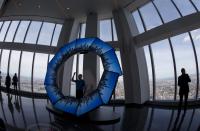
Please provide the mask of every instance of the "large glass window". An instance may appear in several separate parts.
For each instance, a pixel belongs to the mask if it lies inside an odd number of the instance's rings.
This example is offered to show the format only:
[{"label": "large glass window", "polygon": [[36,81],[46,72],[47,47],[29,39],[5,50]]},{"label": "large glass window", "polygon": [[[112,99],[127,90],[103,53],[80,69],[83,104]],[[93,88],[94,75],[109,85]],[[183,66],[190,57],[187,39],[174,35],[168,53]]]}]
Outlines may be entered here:
[{"label": "large glass window", "polygon": [[[194,56],[194,54],[190,39],[188,35],[188,33],[185,33],[180,35],[172,37],[171,39],[174,50],[176,62],[177,74],[178,76],[181,75],[181,68],[185,68],[187,73],[190,75],[191,79],[192,82],[188,85],[190,85],[189,99],[194,99],[196,95],[196,66]],[[177,95],[179,91],[180,90],[178,90]],[[179,99],[179,95],[177,98]]]},{"label": "large glass window", "polygon": [[134,19],[136,23],[139,33],[143,33],[145,31],[143,26],[142,21],[137,10],[136,11],[132,13]]},{"label": "large glass window", "polygon": [[145,56],[147,64],[148,74],[149,80],[150,94],[150,100],[154,99],[153,98],[153,83],[152,72],[152,68],[150,55],[149,48],[150,47],[146,46],[144,48]]},{"label": "large glass window", "polygon": [[112,33],[111,29],[112,31],[111,26],[111,20],[109,19],[105,20],[101,20],[100,23],[100,39],[102,39],[104,41],[112,41]]},{"label": "large glass window", "polygon": [[40,28],[41,28],[42,22],[32,21],[29,29],[25,40],[25,43],[35,44],[37,40]]},{"label": "large glass window", "polygon": [[5,41],[8,42],[12,42],[13,40],[13,38],[15,34],[17,27],[19,23],[19,21],[12,21],[12,22],[8,31]]},{"label": "large glass window", "polygon": [[141,12],[141,14],[145,24],[147,30],[149,30],[162,24],[162,23],[158,14],[152,3],[149,3],[139,9]]},{"label": "large glass window", "polygon": [[198,0],[192,0],[192,1],[198,9],[200,12],[200,1]]},{"label": "large glass window", "polygon": [[44,81],[46,73],[47,66],[48,54],[36,53],[35,56],[34,65],[33,80],[33,86],[34,92],[38,92],[43,93],[45,92],[44,83]]},{"label": "large glass window", "polygon": [[[117,85],[115,91],[116,99],[125,99],[124,84],[124,82],[123,75],[119,77],[118,80]],[[121,60],[120,51],[116,51],[117,58],[118,58],[121,69],[122,69],[122,65]]]},{"label": "large glass window", "polygon": [[2,50],[1,54],[2,52],[1,65],[2,79],[2,85],[6,84],[5,83],[5,79],[7,74],[8,66],[8,62],[9,58],[10,50]]},{"label": "large glass window", "polygon": [[178,12],[175,7],[170,0],[154,0],[154,2],[158,9],[165,23],[176,19],[180,17],[179,13]]},{"label": "large glass window", "polygon": [[[79,55],[74,55],[73,65],[72,70],[72,77],[75,71],[76,72],[79,74],[83,74],[83,54],[77,54]],[[76,94],[76,86],[74,82],[71,82],[70,96],[74,96],[75,98]],[[77,67],[78,65],[78,69]]]},{"label": "large glass window", "polygon": [[173,0],[182,14],[184,16],[191,14],[195,12],[196,12],[194,7],[192,5],[189,0]]},{"label": "large glass window", "polygon": [[113,19],[112,20],[113,33],[113,38],[114,36],[113,40],[116,41],[118,40],[116,29],[115,23]]},{"label": "large glass window", "polygon": [[10,24],[10,21],[5,21],[1,30],[0,35],[0,41],[4,41],[4,39],[6,35],[8,28]]},{"label": "large glass window", "polygon": [[24,42],[24,38],[27,30],[30,23],[30,21],[21,21],[17,31],[16,34],[14,41],[15,42],[19,42],[20,43]]},{"label": "large glass window", "polygon": [[156,100],[173,100],[174,98],[175,87],[174,82],[174,69],[172,57],[171,51],[168,40],[163,40],[152,44],[152,49],[154,60],[155,71],[156,81]]},{"label": "large glass window", "polygon": [[46,45],[50,45],[51,40],[53,32],[55,25],[56,24],[51,23],[47,23],[47,22],[43,24],[39,38],[38,44]]},{"label": "large glass window", "polygon": [[81,34],[80,38],[85,38],[86,27],[86,23],[81,23]]},{"label": "large glass window", "polygon": [[[200,70],[200,29],[196,29],[198,30],[195,30],[191,32],[192,38],[194,42],[196,50],[198,61],[198,65]],[[199,88],[198,97],[199,99],[200,97],[200,90]]]},{"label": "large glass window", "polygon": [[20,71],[20,86],[21,90],[30,91],[31,91],[31,75],[32,69],[33,53],[31,52],[27,52],[23,51],[22,54],[21,66]]},{"label": "large glass window", "polygon": [[62,26],[61,24],[56,24],[56,26],[53,38],[52,45],[53,46],[57,46],[58,40],[61,32]]},{"label": "large glass window", "polygon": [[18,74],[19,65],[19,61],[21,52],[19,51],[12,50],[11,54],[10,63],[10,67],[9,71],[10,75],[12,75],[13,76],[16,72]]}]

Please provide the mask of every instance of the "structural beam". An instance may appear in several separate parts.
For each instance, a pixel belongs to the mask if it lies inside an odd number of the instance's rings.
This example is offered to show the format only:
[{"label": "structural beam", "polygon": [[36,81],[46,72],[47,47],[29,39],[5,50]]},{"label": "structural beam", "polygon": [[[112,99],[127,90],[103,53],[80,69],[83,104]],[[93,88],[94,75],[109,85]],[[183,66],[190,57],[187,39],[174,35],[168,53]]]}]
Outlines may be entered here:
[{"label": "structural beam", "polygon": [[144,5],[149,2],[151,1],[149,0],[134,0],[134,1],[129,4],[128,4],[126,8],[131,12]]},{"label": "structural beam", "polygon": [[124,84],[125,96],[125,100],[126,104],[133,103],[141,104],[149,100],[149,86],[147,69],[145,57],[143,48],[141,48],[137,47],[135,42],[132,40],[132,36],[133,36],[139,33],[135,22],[131,14],[128,10],[124,9],[120,9],[113,11],[113,14],[115,22],[118,37],[119,41],[119,46],[122,63],[123,71]]},{"label": "structural beam", "polygon": [[137,44],[140,47],[150,44],[154,42],[162,40],[170,37],[184,33],[189,31],[194,30],[200,27],[200,12],[186,16],[182,18],[177,19],[173,21],[162,25],[148,31],[134,37],[133,38],[133,39]]},{"label": "structural beam", "polygon": [[56,47],[43,45],[27,44],[21,43],[5,42],[0,42],[0,49],[4,49],[13,50],[23,51],[34,52],[35,48],[36,50],[36,52],[39,53],[53,54],[59,49]]}]

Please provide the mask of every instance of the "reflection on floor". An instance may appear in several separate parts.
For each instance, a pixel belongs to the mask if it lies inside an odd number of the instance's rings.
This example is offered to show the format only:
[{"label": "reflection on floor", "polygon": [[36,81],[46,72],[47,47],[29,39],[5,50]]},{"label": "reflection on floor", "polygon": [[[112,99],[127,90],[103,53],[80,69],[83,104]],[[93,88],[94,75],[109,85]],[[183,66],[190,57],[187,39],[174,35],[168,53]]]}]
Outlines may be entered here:
[{"label": "reflection on floor", "polygon": [[[46,99],[35,99],[23,97],[18,97],[18,101],[14,95],[9,97],[9,95],[2,93],[0,109],[0,117],[6,125],[7,130],[15,131],[22,130],[32,127],[34,127],[33,131],[40,127],[40,125],[50,126],[54,126],[56,128],[53,130],[59,129],[59,130],[82,131],[130,131],[179,131],[177,130],[184,131],[200,131],[200,108],[188,109],[184,115],[184,111],[178,112],[178,109],[164,109],[146,106],[142,107],[126,107],[122,106],[116,107],[115,111],[121,115],[121,119],[118,123],[111,125],[98,125],[87,123],[74,123],[70,122],[62,123],[55,123],[53,115],[46,110],[46,106],[48,102]],[[105,107],[108,108],[113,108],[111,107]],[[11,99],[9,102],[9,98]]]}]

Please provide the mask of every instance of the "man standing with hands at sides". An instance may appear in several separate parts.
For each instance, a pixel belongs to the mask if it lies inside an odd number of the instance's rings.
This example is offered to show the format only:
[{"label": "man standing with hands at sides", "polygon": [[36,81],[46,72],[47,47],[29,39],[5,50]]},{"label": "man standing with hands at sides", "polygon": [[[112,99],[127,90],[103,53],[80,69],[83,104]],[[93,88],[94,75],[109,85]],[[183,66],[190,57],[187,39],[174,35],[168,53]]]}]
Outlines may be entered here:
[{"label": "man standing with hands at sides", "polygon": [[189,90],[189,84],[187,83],[191,82],[191,80],[188,74],[187,75],[184,68],[182,68],[181,71],[182,74],[178,77],[178,86],[180,87],[179,92],[180,100],[179,104],[179,108],[180,110],[182,105],[183,99],[183,95],[185,98],[184,112],[185,110],[186,112],[187,104]]},{"label": "man standing with hands at sides", "polygon": [[75,81],[74,77],[76,73],[75,71],[73,75],[73,76],[71,80],[73,80],[71,81],[76,83],[76,98],[79,99],[83,97],[85,90],[85,82],[82,78],[82,74],[79,74],[78,77],[77,76]]}]

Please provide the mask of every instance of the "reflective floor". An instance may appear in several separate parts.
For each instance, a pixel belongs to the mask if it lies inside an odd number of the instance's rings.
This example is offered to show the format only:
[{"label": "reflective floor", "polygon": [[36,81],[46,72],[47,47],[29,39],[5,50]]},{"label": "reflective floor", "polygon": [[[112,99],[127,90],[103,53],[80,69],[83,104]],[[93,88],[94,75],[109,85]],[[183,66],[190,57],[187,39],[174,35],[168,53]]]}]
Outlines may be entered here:
[{"label": "reflective floor", "polygon": [[[4,122],[6,126],[7,130],[16,131],[24,130],[28,129],[37,130],[50,130],[49,127],[52,126],[53,130],[58,130],[81,131],[94,131],[92,130],[99,131],[179,131],[177,130],[184,131],[200,131],[200,108],[188,109],[185,114],[183,110],[179,113],[177,109],[168,109],[151,107],[147,106],[141,107],[129,107],[119,106],[115,108],[115,112],[119,113],[121,117],[120,122],[112,125],[98,125],[87,123],[81,123],[69,122],[59,123],[55,122],[53,115],[49,113],[46,109],[47,101],[46,99],[36,99],[21,97],[10,96],[4,93],[2,93],[0,109],[0,117]],[[113,108],[109,106],[105,108]],[[40,127],[45,127],[43,129]]]}]

